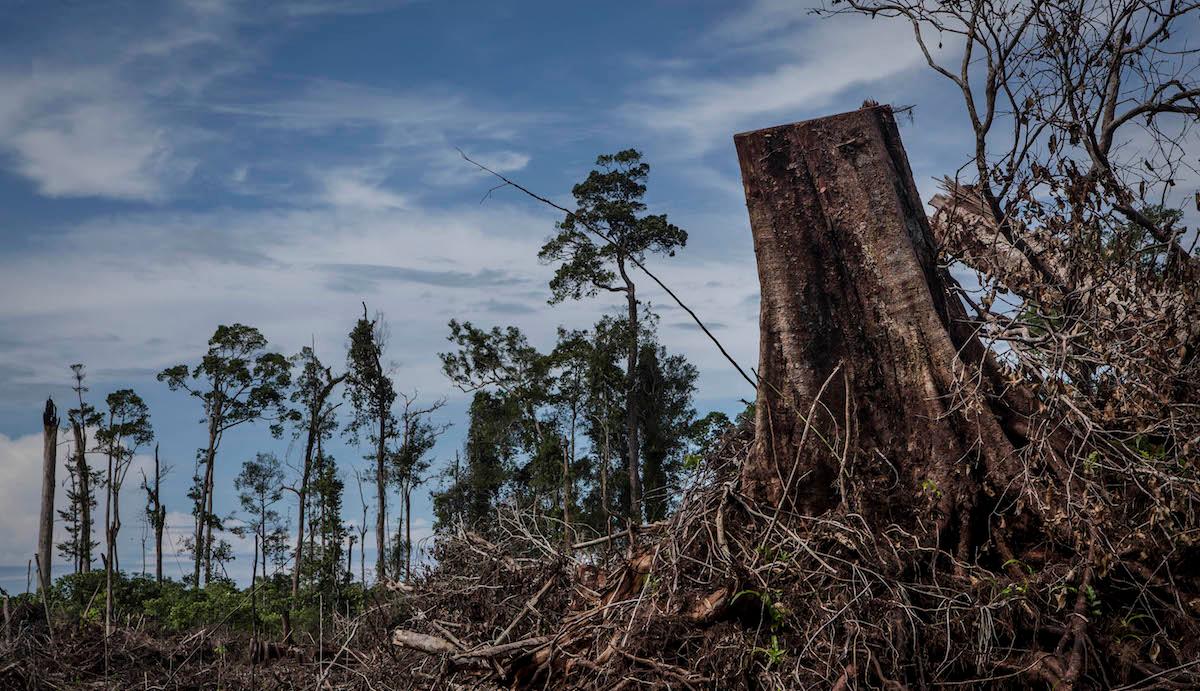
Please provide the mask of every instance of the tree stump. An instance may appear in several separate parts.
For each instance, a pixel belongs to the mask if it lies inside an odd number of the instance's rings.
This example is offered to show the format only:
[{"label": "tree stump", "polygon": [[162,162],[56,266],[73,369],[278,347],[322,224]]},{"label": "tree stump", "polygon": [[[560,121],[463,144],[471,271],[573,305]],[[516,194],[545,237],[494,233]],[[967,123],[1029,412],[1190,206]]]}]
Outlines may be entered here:
[{"label": "tree stump", "polygon": [[761,285],[760,354],[755,445],[742,473],[745,492],[757,500],[810,514],[825,512],[853,495],[860,504],[849,509],[908,526],[915,522],[957,532],[965,550],[971,510],[986,477],[1004,465],[1014,449],[1000,425],[998,404],[991,395],[987,352],[962,326],[963,307],[947,290],[952,280],[937,264],[935,246],[890,107],[876,106],[838,115],[736,135],[734,139],[742,172]]}]

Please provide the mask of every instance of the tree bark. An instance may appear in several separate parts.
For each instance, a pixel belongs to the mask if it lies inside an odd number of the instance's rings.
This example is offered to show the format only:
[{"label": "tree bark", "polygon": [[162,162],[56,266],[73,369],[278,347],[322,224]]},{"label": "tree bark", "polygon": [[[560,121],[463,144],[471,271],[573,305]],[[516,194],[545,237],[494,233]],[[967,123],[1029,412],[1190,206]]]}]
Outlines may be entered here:
[{"label": "tree bark", "polygon": [[162,542],[165,520],[165,510],[161,501],[161,475],[159,459],[159,448],[156,443],[154,461],[155,485],[153,502],[155,541],[155,572],[156,582],[161,584],[163,579],[162,566]]},{"label": "tree bark", "polygon": [[[963,549],[980,483],[1011,461],[1012,445],[1001,428],[988,386],[986,351],[958,322],[965,316],[960,302],[946,293],[953,280],[937,266],[932,237],[890,107],[878,106],[839,115],[737,135],[735,141],[744,182],[761,284],[760,355],[755,444],[742,473],[746,492],[760,501],[816,515],[848,497],[847,483],[856,483],[872,501],[848,509],[911,527],[932,513],[937,531],[956,531]],[[962,387],[959,382],[974,375],[984,386]]]},{"label": "tree bark", "polygon": [[72,421],[72,429],[75,446],[75,454],[76,472],[79,479],[80,513],[80,533],[77,537],[79,550],[80,572],[87,573],[91,572],[92,552],[92,500],[94,490],[91,485],[92,477],[86,459],[86,436],[82,425],[77,421]]},{"label": "tree bark", "polygon": [[[105,547],[104,557],[105,577],[105,627],[106,635],[110,635],[113,631],[112,614],[113,607],[112,576],[114,568],[114,544],[111,520],[113,476],[114,472],[113,446],[116,442],[110,439],[106,445],[108,449],[106,453],[107,459],[106,492],[104,523]],[[109,428],[112,428],[113,420],[110,412],[109,421]]]},{"label": "tree bark", "polygon": [[[205,584],[208,580],[207,557],[209,550],[205,535],[205,528],[208,523],[207,514],[210,510],[209,505],[209,499],[211,476],[213,471],[218,433],[216,419],[210,419],[209,424],[209,433],[208,446],[205,457],[205,470],[204,477],[201,482],[201,493],[197,500],[196,530],[194,548],[194,556],[193,585],[198,589],[201,585],[201,568],[202,564],[206,566]],[[211,539],[211,533],[207,534]]]},{"label": "tree bark", "polygon": [[630,522],[638,526],[642,521],[642,493],[639,457],[638,420],[638,400],[636,395],[638,340],[638,317],[635,287],[626,274],[623,261],[619,265],[621,274],[626,284],[626,290],[629,332],[627,350],[626,391],[626,418],[627,464],[630,498]]},{"label": "tree bark", "polygon": [[324,422],[323,410],[325,401],[336,385],[346,378],[346,373],[333,378],[330,369],[325,369],[327,379],[315,399],[315,404],[309,404],[309,419],[301,483],[298,493],[298,530],[291,586],[291,595],[294,600],[298,595],[300,576],[303,563],[303,551],[306,502],[311,473],[313,451],[320,433],[320,429]]},{"label": "tree bark", "polygon": [[404,512],[405,534],[405,581],[408,582],[412,580],[411,564],[412,548],[412,528],[411,505],[412,487],[406,485],[404,489]]},{"label": "tree bark", "polygon": [[41,499],[38,545],[40,586],[43,593],[48,592],[52,581],[51,574],[54,515],[54,507],[57,441],[59,420],[56,407],[52,400],[48,397],[43,414],[44,436],[43,459],[43,479]]},{"label": "tree bark", "polygon": [[384,409],[379,412],[379,433],[377,445],[376,470],[377,500],[376,540],[378,553],[377,558],[377,564],[376,581],[382,583],[386,576],[386,534],[387,530],[386,521],[386,471],[385,467],[386,445],[386,422],[388,411]]}]

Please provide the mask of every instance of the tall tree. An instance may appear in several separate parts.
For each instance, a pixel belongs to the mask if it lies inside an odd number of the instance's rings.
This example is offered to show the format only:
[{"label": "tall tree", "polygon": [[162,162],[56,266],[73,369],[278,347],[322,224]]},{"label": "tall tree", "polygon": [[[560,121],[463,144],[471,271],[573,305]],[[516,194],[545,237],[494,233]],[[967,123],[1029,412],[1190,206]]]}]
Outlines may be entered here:
[{"label": "tall tree", "polygon": [[334,388],[346,378],[346,374],[333,375],[331,368],[323,366],[312,348],[306,346],[294,359],[301,369],[291,399],[298,408],[298,421],[297,436],[303,434],[306,441],[300,483],[296,490],[298,502],[298,518],[296,543],[291,586],[292,597],[296,598],[299,592],[300,578],[304,564],[305,513],[307,508],[309,486],[313,468],[313,455],[320,439],[331,435],[336,422],[334,416],[337,404],[327,403]]},{"label": "tall tree", "polygon": [[350,346],[347,355],[347,394],[350,399],[354,412],[346,431],[356,439],[364,437],[374,446],[375,476],[377,508],[376,514],[376,544],[377,548],[376,579],[382,582],[387,575],[387,492],[388,488],[387,457],[388,442],[396,436],[396,421],[392,409],[396,396],[394,385],[383,364],[383,355],[386,344],[386,330],[380,315],[373,319],[368,318],[365,302],[362,317],[356,323],[350,334]]},{"label": "tall tree", "polygon": [[623,423],[622,412],[625,398],[624,377],[620,364],[626,326],[623,320],[606,315],[595,324],[590,336],[586,371],[588,396],[583,426],[590,441],[591,453],[594,458],[592,465],[592,491],[587,503],[591,506],[589,522],[606,535],[611,535],[613,518],[621,514],[614,510],[613,498],[617,495],[611,474],[614,457],[624,456],[618,450],[622,436]]},{"label": "tall tree", "polygon": [[193,583],[199,588],[202,565],[205,584],[210,580],[214,546],[212,536],[214,527],[220,529],[220,521],[213,512],[215,460],[223,435],[236,426],[261,420],[269,420],[272,434],[277,437],[282,434],[282,423],[289,414],[284,404],[291,378],[289,361],[282,354],[266,351],[267,341],[256,328],[240,324],[219,325],[208,344],[208,351],[194,367],[182,364],[164,370],[158,374],[158,379],[167,383],[171,390],[181,390],[201,401],[208,440],[198,459],[194,509],[195,521]]},{"label": "tall tree", "polygon": [[636,385],[638,346],[638,303],[635,283],[630,276],[632,259],[642,262],[649,253],[673,256],[675,249],[686,244],[688,233],[667,221],[666,215],[645,214],[646,206],[643,200],[649,168],[637,150],[629,149],[614,154],[598,156],[595,169],[572,190],[578,208],[557,225],[558,233],[542,247],[538,257],[545,262],[558,262],[558,268],[550,283],[553,303],[595,295],[601,290],[624,294],[627,308],[626,359],[626,422],[627,468],[630,492],[629,516],[635,522],[641,521],[641,482],[639,456],[637,399],[632,394]]},{"label": "tall tree", "polygon": [[44,441],[43,450],[43,471],[38,546],[38,557],[39,583],[43,595],[47,594],[51,581],[50,572],[52,553],[54,513],[55,478],[59,419],[57,409],[52,400],[48,397],[43,412]]},{"label": "tall tree", "polygon": [[313,508],[312,517],[313,533],[319,537],[308,569],[314,578],[317,589],[328,601],[335,601],[339,597],[342,578],[342,546],[347,534],[347,529],[342,517],[344,483],[335,460],[319,446],[314,461],[314,473],[312,491]]},{"label": "tall tree", "polygon": [[231,530],[243,538],[247,532],[253,536],[254,545],[250,588],[252,616],[257,627],[258,619],[258,580],[267,578],[268,553],[272,545],[278,550],[287,550],[283,540],[270,540],[270,536],[280,534],[279,516],[273,507],[282,497],[282,484],[284,479],[278,458],[273,454],[259,452],[254,459],[245,461],[235,483],[241,508],[249,515],[249,520]]},{"label": "tall tree", "polygon": [[469,408],[467,435],[463,451],[464,463],[456,456],[456,464],[447,468],[443,477],[446,487],[434,495],[434,510],[438,528],[452,526],[459,521],[482,530],[513,476],[513,459],[517,446],[515,430],[520,413],[510,400],[489,391],[475,391]]},{"label": "tall tree", "polygon": [[429,421],[429,416],[445,405],[445,399],[439,399],[424,407],[417,404],[418,396],[414,394],[402,394],[403,408],[400,419],[400,443],[393,456],[391,474],[401,497],[405,534],[402,540],[397,535],[397,541],[403,548],[405,578],[411,580],[412,542],[412,496],[415,489],[426,481],[432,462],[428,455],[449,425],[438,425]]},{"label": "tall tree", "polygon": [[75,527],[72,533],[72,544],[69,548],[76,564],[76,571],[86,573],[91,571],[92,551],[98,544],[93,538],[93,512],[97,504],[95,489],[101,480],[100,471],[91,469],[86,459],[88,438],[87,434],[88,428],[98,426],[103,418],[83,397],[89,390],[85,383],[86,371],[84,364],[76,363],[71,366],[74,383],[72,387],[79,406],[68,410],[68,423],[72,432],[73,449],[70,475],[75,486],[70,497],[71,502],[70,509],[76,518],[72,522]]},{"label": "tall tree", "polygon": [[691,402],[698,370],[681,355],[667,353],[665,347],[651,340],[641,345],[637,391],[644,469],[646,519],[650,521],[661,520],[666,517],[672,498],[678,495],[680,487],[678,476],[683,466],[683,459],[695,413]]},{"label": "tall tree", "polygon": [[572,537],[571,525],[576,479],[575,471],[578,460],[578,432],[589,401],[588,376],[592,344],[586,331],[569,330],[559,327],[558,339],[550,358],[554,368],[553,385],[550,396],[552,405],[557,409],[557,418],[562,438],[561,449],[562,453],[560,501],[563,525],[568,528],[564,533],[564,541],[570,544]]},{"label": "tall tree", "polygon": [[241,508],[249,517],[248,524],[255,537],[255,571],[265,578],[267,574],[267,568],[272,534],[279,531],[280,517],[274,506],[281,500],[284,477],[279,460],[274,454],[259,452],[255,458],[244,462],[235,483]]},{"label": "tall tree", "polygon": [[161,479],[171,468],[161,468],[159,456],[159,447],[156,443],[154,451],[154,458],[153,483],[143,472],[141,487],[146,494],[147,500],[145,511],[147,520],[154,532],[155,556],[155,574],[156,582],[161,584],[163,580],[162,567],[162,542],[166,518],[166,507],[162,500],[161,487]]},{"label": "tall tree", "polygon": [[[451,320],[449,340],[458,346],[457,352],[440,354],[444,372],[459,389],[465,392],[487,391],[495,394],[494,400],[478,399],[483,405],[478,411],[484,434],[479,439],[487,444],[512,444],[487,453],[504,450],[510,460],[515,460],[514,451],[524,458],[524,463],[514,468],[512,488],[527,494],[516,498],[522,501],[541,502],[558,489],[561,441],[548,415],[552,387],[551,360],[529,344],[524,334],[516,327],[481,329],[468,322],[461,323]],[[491,428],[502,422],[512,427],[504,435],[497,435]]]},{"label": "tall tree", "polygon": [[149,418],[149,409],[141,398],[132,389],[122,389],[111,393],[106,398],[107,412],[105,421],[97,431],[98,450],[105,455],[107,461],[105,513],[105,525],[106,629],[110,631],[113,602],[112,581],[113,573],[119,570],[118,556],[116,546],[121,524],[119,504],[120,491],[129,468],[138,448],[153,440],[153,432]]}]

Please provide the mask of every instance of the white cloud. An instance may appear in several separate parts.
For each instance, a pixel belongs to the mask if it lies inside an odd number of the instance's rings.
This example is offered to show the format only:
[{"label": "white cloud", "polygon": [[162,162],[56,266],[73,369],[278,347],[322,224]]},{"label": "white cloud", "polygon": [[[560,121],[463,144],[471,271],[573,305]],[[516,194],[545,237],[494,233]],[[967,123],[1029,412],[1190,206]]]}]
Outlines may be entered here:
[{"label": "white cloud", "polygon": [[383,186],[384,171],[374,167],[352,167],[325,171],[317,174],[318,184],[323,188],[323,200],[332,207],[376,211],[400,210],[409,206],[409,201],[402,195],[390,190]]},{"label": "white cloud", "polygon": [[804,7],[775,1],[756,3],[747,14],[735,16],[713,32],[711,40],[728,42],[728,57],[740,52],[771,58],[758,69],[743,69],[731,63],[720,77],[694,76],[689,71],[667,70],[644,83],[639,97],[621,108],[627,120],[652,131],[682,137],[685,155],[697,155],[727,142],[732,133],[748,126],[766,126],[770,118],[792,118],[818,111],[848,90],[884,80],[923,62],[918,50],[902,22],[876,22],[848,16],[832,20],[803,16]]},{"label": "white cloud", "polygon": [[91,102],[69,108],[16,133],[10,140],[19,159],[18,172],[35,182],[43,195],[51,197],[98,196],[125,199],[159,200],[164,194],[164,182],[189,169],[190,164],[171,161],[171,149],[164,132],[146,122],[141,114],[130,108],[115,103]]},{"label": "white cloud", "polygon": [[0,75],[0,146],[9,150],[16,171],[34,183],[41,194],[52,197],[104,197],[155,201],[161,199],[169,186],[189,176],[193,162],[177,155],[175,143],[182,140],[182,133],[173,133],[161,125],[134,93],[101,69],[34,69],[24,75]]},{"label": "white cloud", "polygon": [[518,125],[534,121],[529,115],[482,108],[455,91],[432,87],[410,88],[384,88],[359,83],[322,79],[312,79],[304,82],[297,92],[281,96],[273,94],[212,105],[214,111],[258,119],[277,128],[324,134],[374,127],[382,132],[384,144],[392,148],[435,145],[445,142],[445,135],[450,132],[465,137],[504,139],[512,137]]},{"label": "white cloud", "polygon": [[6,508],[0,514],[0,564],[25,564],[36,551],[38,531],[42,469],[42,435],[38,433],[13,438],[0,433],[0,504]]}]

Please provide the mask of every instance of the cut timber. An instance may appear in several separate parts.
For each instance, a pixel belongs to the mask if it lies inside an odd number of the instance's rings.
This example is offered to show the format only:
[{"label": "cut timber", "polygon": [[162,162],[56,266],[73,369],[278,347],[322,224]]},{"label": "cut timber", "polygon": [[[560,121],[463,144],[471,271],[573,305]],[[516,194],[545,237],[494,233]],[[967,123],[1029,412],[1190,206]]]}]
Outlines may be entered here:
[{"label": "cut timber", "polygon": [[[934,243],[890,107],[878,106],[839,115],[735,135],[761,283],[760,352],[755,445],[742,473],[746,493],[760,501],[816,515],[838,505],[851,483],[858,483],[871,500],[849,510],[910,526],[932,510],[938,530],[967,528],[983,481],[1007,463],[1013,448],[1002,430],[979,368],[989,369],[982,346],[961,327],[962,306],[946,292],[951,280],[936,264]],[[960,548],[965,552],[967,530],[960,531]]]}]

